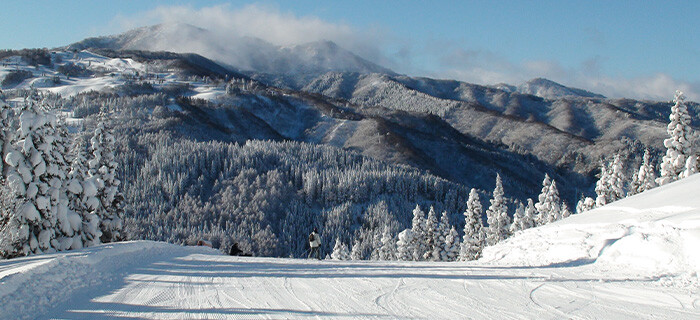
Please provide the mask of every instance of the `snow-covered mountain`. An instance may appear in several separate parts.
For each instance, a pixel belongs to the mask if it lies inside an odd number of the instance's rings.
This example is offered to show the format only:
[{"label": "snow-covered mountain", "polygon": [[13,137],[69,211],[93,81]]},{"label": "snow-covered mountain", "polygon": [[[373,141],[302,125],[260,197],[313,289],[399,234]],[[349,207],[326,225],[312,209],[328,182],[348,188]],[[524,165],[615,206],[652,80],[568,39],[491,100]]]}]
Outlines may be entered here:
[{"label": "snow-covered mountain", "polygon": [[606,98],[602,95],[590,92],[582,89],[567,87],[550,80],[542,78],[536,78],[522,84],[517,87],[517,91],[524,94],[529,94],[548,99],[555,99],[569,97],[598,98],[602,99]]},{"label": "snow-covered mountain", "polygon": [[542,227],[526,230],[486,250],[482,259],[470,262],[345,261],[272,258],[232,257],[207,247],[184,247],[163,243],[144,241],[118,243],[54,254],[37,255],[0,262],[0,318],[141,318],[145,319],[257,317],[268,318],[412,318],[449,319],[475,317],[484,319],[531,318],[697,319],[700,315],[698,292],[700,281],[700,201],[696,196],[700,191],[700,174]]},{"label": "snow-covered mountain", "polygon": [[288,74],[321,73],[329,71],[342,71],[368,73],[375,72],[393,74],[392,71],[362,58],[330,41],[319,41],[290,46],[276,46],[258,38],[225,36],[189,24],[175,23],[173,24],[163,24],[135,29],[121,34],[87,39],[67,46],[68,50],[101,49],[125,50],[168,51],[180,53],[195,53],[226,64],[240,70],[265,73]]}]

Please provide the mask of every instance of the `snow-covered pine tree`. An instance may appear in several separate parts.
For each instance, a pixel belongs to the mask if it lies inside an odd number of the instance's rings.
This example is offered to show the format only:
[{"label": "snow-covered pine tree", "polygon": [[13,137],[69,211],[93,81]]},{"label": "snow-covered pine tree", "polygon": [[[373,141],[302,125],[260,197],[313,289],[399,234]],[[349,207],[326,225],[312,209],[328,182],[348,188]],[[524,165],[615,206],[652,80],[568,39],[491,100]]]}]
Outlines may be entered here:
[{"label": "snow-covered pine tree", "polygon": [[680,91],[676,91],[674,98],[674,104],[671,108],[670,121],[667,127],[667,132],[670,137],[664,140],[664,145],[667,149],[666,155],[663,158],[660,167],[660,176],[656,181],[658,185],[663,185],[676,180],[682,177],[685,170],[688,158],[692,153],[691,149],[692,145],[691,136],[690,119],[685,102],[685,95]]},{"label": "snow-covered pine tree", "polygon": [[515,211],[513,215],[513,221],[510,226],[509,232],[512,234],[516,233],[516,232],[524,229],[525,212],[525,208],[523,204],[519,202],[517,202]]},{"label": "snow-covered pine tree", "polygon": [[484,246],[485,237],[482,216],[483,209],[476,189],[472,188],[470,192],[466,210],[464,213],[465,219],[465,223],[463,240],[460,247],[460,260],[465,261],[478,259]]},{"label": "snow-covered pine tree", "polygon": [[433,254],[433,258],[437,260],[444,260],[446,249],[447,251],[446,245],[447,237],[450,233],[450,228],[452,227],[449,221],[449,217],[446,211],[443,211],[438,226],[438,230],[436,234],[435,240],[436,244]]},{"label": "snow-covered pine tree", "polygon": [[68,174],[71,169],[70,160],[70,153],[68,145],[70,138],[62,120],[55,130],[54,148],[53,155],[58,171],[62,172],[63,177],[57,204],[57,226],[56,233],[57,241],[61,244],[59,250],[75,249],[82,248],[84,245],[82,232],[83,228],[83,216],[71,208],[70,203],[72,192],[69,191],[70,181]]},{"label": "snow-covered pine tree", "polygon": [[406,261],[414,260],[413,256],[414,250],[413,246],[414,242],[413,239],[413,235],[411,229],[405,229],[404,231],[400,232],[398,236],[397,247],[397,260]]},{"label": "snow-covered pine tree", "polygon": [[364,256],[361,243],[360,243],[359,239],[356,239],[351,249],[351,253],[350,256],[351,260],[363,260]]},{"label": "snow-covered pine tree", "polygon": [[616,201],[624,198],[625,194],[624,189],[624,182],[625,180],[623,167],[620,154],[616,154],[613,159],[612,163],[610,165],[610,175],[609,179],[610,187],[610,198],[608,203]]},{"label": "snow-covered pine tree", "polygon": [[576,214],[580,213],[594,209],[596,206],[596,202],[593,198],[589,197],[582,197],[577,204],[576,209]]},{"label": "snow-covered pine tree", "polygon": [[610,189],[610,176],[611,168],[605,162],[601,162],[601,171],[599,179],[596,183],[595,191],[597,195],[596,200],[596,207],[603,206],[611,202],[610,199],[610,195],[612,191]]},{"label": "snow-covered pine tree", "polygon": [[571,213],[568,207],[565,202],[562,202],[560,208],[561,206],[561,212],[560,219],[564,219],[570,216],[571,214]]},{"label": "snow-covered pine tree", "polygon": [[386,226],[382,235],[381,242],[381,246],[379,250],[378,259],[381,260],[395,260],[397,255],[396,250],[396,245],[393,236],[391,235],[390,228]]},{"label": "snow-covered pine tree", "polygon": [[340,240],[340,238],[336,238],[336,241],[333,250],[331,254],[331,258],[334,260],[350,260],[350,255],[348,251],[347,245]]},{"label": "snow-covered pine tree", "polygon": [[100,202],[95,198],[96,192],[96,188],[93,181],[88,179],[88,173],[86,151],[86,143],[81,137],[77,137],[74,141],[71,152],[72,155],[71,166],[66,183],[66,188],[68,192],[69,204],[69,208],[73,210],[82,217],[82,228],[81,233],[83,246],[87,247],[99,244],[101,234],[99,218],[88,205],[88,199],[93,198],[92,205],[96,205]]},{"label": "snow-covered pine tree", "polygon": [[561,202],[555,180],[551,182],[549,191],[547,194],[546,206],[545,207],[548,212],[546,216],[547,218],[546,223],[550,223],[555,221],[561,219],[561,213],[562,215],[560,204]]},{"label": "snow-covered pine tree", "polygon": [[90,141],[91,145],[92,157],[89,161],[89,172],[92,177],[97,177],[92,180],[96,182],[97,194],[100,204],[94,211],[100,219],[100,225],[102,234],[101,239],[102,242],[108,242],[117,241],[122,239],[123,217],[123,197],[119,189],[121,182],[116,176],[116,169],[118,165],[114,158],[115,140],[113,136],[105,126],[104,120],[105,116],[101,114],[101,118],[98,122],[93,135]]},{"label": "snow-covered pine tree", "polygon": [[522,226],[521,230],[532,228],[536,226],[535,219],[537,212],[532,199],[528,198],[527,201],[527,205],[524,210],[524,214],[522,220]]},{"label": "snow-covered pine tree", "polygon": [[[62,155],[56,149],[56,117],[34,100],[29,100],[21,109],[19,128],[9,152],[4,160],[10,166],[5,183],[14,195],[15,204],[10,206],[15,210],[8,212],[7,222],[0,236],[0,252],[5,258],[64,249],[67,243],[60,243],[56,239],[57,215],[63,215],[67,210],[61,201],[65,176],[61,163]],[[73,229],[71,226],[61,225],[63,230]]]},{"label": "snow-covered pine tree", "polygon": [[656,176],[655,171],[650,159],[650,154],[648,149],[646,149],[643,158],[642,163],[638,171],[633,177],[632,188],[631,186],[629,195],[632,195],[646,191],[656,187]]},{"label": "snow-covered pine tree", "polygon": [[460,251],[460,241],[458,233],[453,225],[445,238],[445,242],[444,249],[441,253],[441,261],[455,261],[459,257]]},{"label": "snow-covered pine tree", "polygon": [[426,250],[423,257],[423,260],[431,261],[435,261],[439,260],[439,234],[440,236],[439,228],[439,224],[434,207],[431,206],[426,220],[425,236]]},{"label": "snow-covered pine tree", "polygon": [[555,181],[551,180],[547,174],[543,182],[543,187],[541,193],[538,197],[538,203],[534,205],[538,213],[535,219],[536,225],[540,226],[551,222],[557,220],[561,213],[560,210],[560,199],[557,187]]},{"label": "snow-covered pine tree", "polygon": [[510,220],[507,214],[507,208],[503,196],[504,194],[500,174],[497,174],[496,181],[496,186],[493,192],[492,198],[490,201],[491,204],[486,212],[488,225],[487,232],[487,245],[493,245],[508,237]]},{"label": "snow-covered pine tree", "polygon": [[411,227],[412,239],[413,242],[411,246],[414,250],[413,255],[413,260],[418,261],[422,260],[424,256],[427,251],[426,236],[426,221],[424,213],[417,204],[413,211],[412,228]]},{"label": "snow-covered pine tree", "polygon": [[545,178],[543,179],[541,192],[538,196],[538,201],[535,205],[535,209],[537,210],[537,214],[534,218],[535,224],[537,226],[544,225],[548,219],[547,215],[549,214],[549,205],[547,202],[547,195],[549,191],[550,187],[552,181],[548,174],[545,174]]}]

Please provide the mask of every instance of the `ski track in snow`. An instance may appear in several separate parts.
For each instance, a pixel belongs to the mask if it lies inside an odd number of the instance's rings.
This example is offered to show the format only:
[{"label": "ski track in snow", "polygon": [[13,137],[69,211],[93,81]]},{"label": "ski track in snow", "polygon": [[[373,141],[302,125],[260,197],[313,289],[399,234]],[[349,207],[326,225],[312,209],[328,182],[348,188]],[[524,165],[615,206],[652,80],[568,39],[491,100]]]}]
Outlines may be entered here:
[{"label": "ski track in snow", "polygon": [[244,318],[281,319],[464,319],[514,319],[518,318],[557,319],[623,318],[700,319],[699,300],[696,289],[666,285],[657,277],[602,274],[592,264],[576,266],[508,266],[480,263],[461,263],[337,261],[236,257],[226,256],[215,250],[199,247],[184,247],[154,242],[136,241],[63,253],[0,261],[0,305],[7,306],[0,311],[0,318],[118,319],[129,318],[154,319],[237,319]]}]

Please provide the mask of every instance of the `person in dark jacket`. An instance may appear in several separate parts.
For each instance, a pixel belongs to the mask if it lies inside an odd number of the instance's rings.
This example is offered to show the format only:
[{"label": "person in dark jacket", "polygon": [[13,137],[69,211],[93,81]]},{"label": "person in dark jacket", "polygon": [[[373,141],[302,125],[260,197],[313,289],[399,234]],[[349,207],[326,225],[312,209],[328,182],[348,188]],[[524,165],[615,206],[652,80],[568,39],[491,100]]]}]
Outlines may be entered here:
[{"label": "person in dark jacket", "polygon": [[242,255],[243,251],[238,247],[238,243],[236,242],[234,242],[230,249],[229,254],[229,255],[233,256],[237,256]]},{"label": "person in dark jacket", "polygon": [[309,236],[309,242],[310,250],[308,258],[311,258],[315,256],[319,261],[320,259],[320,251],[321,239],[319,234],[317,228],[314,228],[312,232]]}]

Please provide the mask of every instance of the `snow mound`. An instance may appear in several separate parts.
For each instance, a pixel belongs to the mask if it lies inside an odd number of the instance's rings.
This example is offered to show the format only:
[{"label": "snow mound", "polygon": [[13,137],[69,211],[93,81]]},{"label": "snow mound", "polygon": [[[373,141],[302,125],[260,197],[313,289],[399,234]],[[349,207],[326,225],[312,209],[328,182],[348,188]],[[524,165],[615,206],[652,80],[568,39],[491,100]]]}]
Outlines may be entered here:
[{"label": "snow mound", "polygon": [[562,266],[593,265],[603,271],[625,270],[652,277],[683,276],[696,280],[700,273],[700,202],[700,174],[613,203],[545,226],[520,232],[500,244],[485,249],[482,261],[510,265],[537,266]]}]

